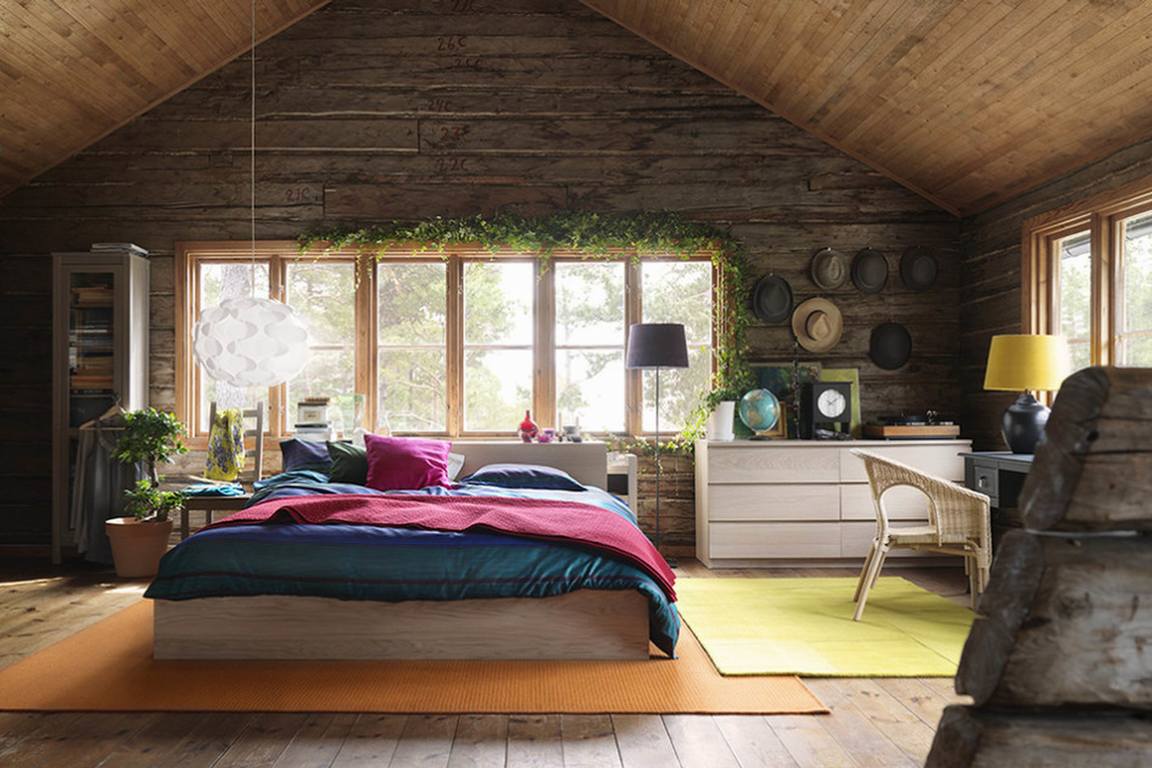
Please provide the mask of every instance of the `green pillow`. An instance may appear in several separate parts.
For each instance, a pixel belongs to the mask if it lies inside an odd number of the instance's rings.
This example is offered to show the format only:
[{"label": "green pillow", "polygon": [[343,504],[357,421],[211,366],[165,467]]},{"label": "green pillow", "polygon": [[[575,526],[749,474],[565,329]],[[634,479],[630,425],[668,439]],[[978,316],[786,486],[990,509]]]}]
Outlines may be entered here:
[{"label": "green pillow", "polygon": [[368,464],[366,456],[366,449],[347,442],[329,442],[327,446],[332,465],[329,471],[330,482],[362,485],[366,484],[368,469]]}]

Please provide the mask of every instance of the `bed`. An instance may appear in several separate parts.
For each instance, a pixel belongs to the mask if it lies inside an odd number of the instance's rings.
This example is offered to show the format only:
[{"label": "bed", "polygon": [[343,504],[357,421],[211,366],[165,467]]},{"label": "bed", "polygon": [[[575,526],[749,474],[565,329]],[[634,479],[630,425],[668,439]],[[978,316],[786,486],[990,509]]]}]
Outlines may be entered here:
[{"label": "bed", "polygon": [[[361,524],[356,514],[377,507],[481,506],[500,516],[509,510],[546,520],[560,512],[575,514],[565,525],[579,528],[586,514],[590,529],[607,526],[635,538],[635,517],[622,501],[602,490],[606,479],[606,452],[604,444],[461,443],[452,449],[466,456],[461,478],[490,463],[541,464],[563,470],[585,487],[582,491],[495,487],[466,483],[450,489],[431,488],[416,492],[385,492],[328,483],[322,475],[289,476],[254,495],[252,514],[275,514],[278,518],[257,523],[240,520],[198,532],[169,551],[145,596],[154,601],[156,659],[648,659],[653,645],[665,656],[672,658],[680,626],[670,582],[648,563],[595,543],[487,528],[461,530]],[[334,507],[353,515],[313,524],[296,512]]]}]

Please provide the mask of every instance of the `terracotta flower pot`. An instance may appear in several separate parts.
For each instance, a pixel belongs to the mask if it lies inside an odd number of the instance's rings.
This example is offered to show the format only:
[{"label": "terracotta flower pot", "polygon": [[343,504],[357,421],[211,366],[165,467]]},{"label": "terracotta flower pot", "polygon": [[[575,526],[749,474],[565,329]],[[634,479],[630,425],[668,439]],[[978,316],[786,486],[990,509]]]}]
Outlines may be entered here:
[{"label": "terracotta flower pot", "polygon": [[111,544],[117,575],[126,578],[134,578],[154,576],[157,572],[160,559],[166,550],[173,525],[171,520],[141,522],[132,516],[108,519],[105,523],[105,529]]}]

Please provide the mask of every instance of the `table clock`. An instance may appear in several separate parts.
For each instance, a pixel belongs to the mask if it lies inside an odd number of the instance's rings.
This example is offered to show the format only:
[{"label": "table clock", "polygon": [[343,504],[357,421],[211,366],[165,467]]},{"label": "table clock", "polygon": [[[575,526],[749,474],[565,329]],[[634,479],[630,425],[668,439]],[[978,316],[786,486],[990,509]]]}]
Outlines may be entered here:
[{"label": "table clock", "polygon": [[810,382],[802,385],[800,403],[800,435],[806,439],[822,436],[820,432],[833,432],[850,436],[851,417],[852,383],[843,382]]}]

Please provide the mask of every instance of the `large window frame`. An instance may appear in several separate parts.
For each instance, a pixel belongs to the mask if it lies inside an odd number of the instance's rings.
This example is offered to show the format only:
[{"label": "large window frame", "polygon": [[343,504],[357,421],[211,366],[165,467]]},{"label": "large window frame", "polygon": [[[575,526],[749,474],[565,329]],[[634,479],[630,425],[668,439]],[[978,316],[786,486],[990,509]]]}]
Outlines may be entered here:
[{"label": "large window frame", "polygon": [[[364,426],[374,430],[378,424],[377,313],[376,258],[359,257],[354,250],[300,252],[295,241],[260,241],[254,247],[246,241],[177,242],[175,270],[176,325],[176,413],[189,427],[191,445],[200,447],[207,439],[201,428],[199,367],[192,356],[191,335],[199,303],[198,264],[212,262],[249,263],[253,258],[268,262],[271,297],[284,299],[286,264],[327,260],[357,263],[355,295],[356,336],[355,345],[355,391],[364,395]],[[533,416],[539,424],[555,424],[556,414],[555,272],[549,262],[588,261],[588,255],[577,251],[556,250],[545,259],[518,251],[491,251],[482,247],[450,247],[441,252],[414,243],[406,247],[394,246],[379,262],[433,262],[446,264],[446,430],[434,432],[396,432],[401,434],[470,439],[498,438],[515,435],[513,424],[501,431],[464,430],[463,397],[464,354],[463,333],[464,295],[462,279],[466,262],[507,259],[533,262],[535,279],[533,302]],[[710,252],[687,258],[674,254],[639,254],[622,248],[596,257],[618,260],[625,265],[625,328],[642,321],[642,264],[648,261],[713,261]],[[623,391],[626,421],[624,434],[643,437],[643,371],[626,369]],[[271,437],[291,436],[285,384],[269,388],[267,434]],[[718,274],[715,265],[711,266],[712,316],[710,344],[713,375],[716,363]]]},{"label": "large window frame", "polygon": [[1090,235],[1091,271],[1090,316],[1090,360],[1092,365],[1112,365],[1117,361],[1118,293],[1122,287],[1124,221],[1152,212],[1152,178],[1147,178],[1120,190],[1102,194],[1025,220],[1022,230],[1022,279],[1021,326],[1024,333],[1055,334],[1060,333],[1059,298],[1059,244],[1064,238],[1087,231]]}]

